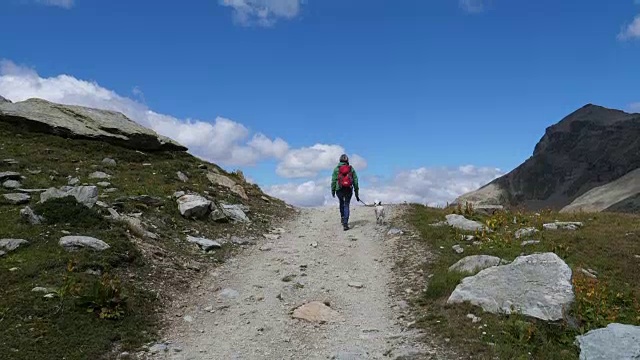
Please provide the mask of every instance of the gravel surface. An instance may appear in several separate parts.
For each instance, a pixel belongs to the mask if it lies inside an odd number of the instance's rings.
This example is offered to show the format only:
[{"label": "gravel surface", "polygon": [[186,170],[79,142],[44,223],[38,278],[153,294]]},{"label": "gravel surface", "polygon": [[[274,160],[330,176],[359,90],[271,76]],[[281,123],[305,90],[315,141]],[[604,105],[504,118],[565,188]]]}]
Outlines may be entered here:
[{"label": "gravel surface", "polygon": [[[376,226],[373,207],[354,206],[352,210],[351,220],[352,230],[342,231],[337,207],[303,209],[296,218],[283,226],[284,233],[277,239],[272,235],[210,273],[192,286],[192,293],[184,295],[183,305],[170,310],[171,325],[164,333],[166,347],[158,346],[161,350],[148,357],[158,359],[427,359],[443,359],[417,339],[421,334],[407,327],[407,319],[400,314],[398,303],[391,297],[394,241],[387,241],[388,226]],[[312,308],[322,307],[322,303],[328,304],[326,322],[310,322],[293,317],[293,309],[314,301]],[[387,206],[387,217],[392,217],[397,208]]]}]

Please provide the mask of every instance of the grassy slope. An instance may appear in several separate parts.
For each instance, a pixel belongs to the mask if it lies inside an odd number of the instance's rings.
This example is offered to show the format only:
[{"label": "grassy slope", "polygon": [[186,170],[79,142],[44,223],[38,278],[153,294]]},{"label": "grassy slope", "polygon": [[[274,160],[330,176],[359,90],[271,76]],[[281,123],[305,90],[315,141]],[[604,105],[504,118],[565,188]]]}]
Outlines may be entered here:
[{"label": "grassy slope", "polygon": [[[30,207],[54,220],[36,227],[19,222],[19,207],[0,202],[0,238],[21,238],[31,241],[29,245],[0,258],[0,354],[11,359],[48,359],[55,353],[57,358],[74,359],[96,358],[108,352],[115,344],[122,349],[133,349],[152,339],[158,326],[156,314],[164,299],[196,275],[184,267],[187,262],[197,261],[202,265],[219,263],[234,250],[229,246],[212,254],[204,254],[184,241],[185,233],[213,238],[233,234],[258,234],[291,212],[282,201],[274,199],[268,202],[262,199],[263,194],[256,185],[243,184],[250,199],[248,203],[220,188],[212,188],[205,175],[207,171],[197,167],[204,162],[183,152],[143,153],[93,141],[70,140],[54,136],[22,132],[0,122],[0,159],[11,158],[18,160],[19,165],[0,165],[0,171],[18,171],[27,177],[22,188],[43,188],[66,185],[68,175],[79,177],[82,183],[95,183],[102,180],[88,180],[90,172],[104,171],[114,176],[110,181],[118,190],[109,194],[100,191],[102,201],[113,204],[118,197],[147,194],[163,199],[163,206],[155,207],[129,202],[122,202],[119,212],[142,212],[147,228],[160,236],[159,241],[145,241],[132,237],[121,224],[104,219],[105,211],[97,207],[91,210],[63,200],[43,206],[37,204],[38,195],[33,194]],[[192,191],[207,195],[212,199],[244,204],[250,207],[251,226],[188,220],[180,217],[175,200],[167,198],[177,190]],[[112,248],[100,253],[87,251],[65,252],[56,242],[67,232],[76,235],[94,236],[110,244]],[[30,292],[36,286],[53,288],[58,295],[53,299],[45,299],[42,293]],[[176,171],[182,171],[190,177],[189,183],[181,183],[176,176]],[[103,166],[102,161],[107,156],[118,161],[115,167]],[[103,277],[85,274],[86,269],[101,270]],[[242,181],[237,174],[226,174],[238,181]],[[41,170],[40,174],[30,174],[27,170]],[[99,314],[117,317],[113,319],[101,318]]]},{"label": "grassy slope", "polygon": [[[416,205],[411,208],[409,221],[420,233],[423,244],[437,254],[437,261],[426,265],[426,273],[434,274],[431,279],[424,278],[427,289],[416,305],[421,316],[418,324],[451,341],[460,352],[474,359],[492,358],[509,359],[577,359],[579,350],[574,344],[575,336],[613,322],[640,325],[640,285],[636,275],[640,259],[640,216],[607,213],[570,215],[545,212],[538,215],[531,213],[500,213],[491,217],[467,214],[471,218],[493,224],[498,233],[484,239],[482,245],[476,246],[461,240],[462,233],[449,227],[434,227],[428,225],[444,219],[444,215],[457,210],[434,209]],[[445,306],[445,302],[455,287],[465,275],[447,272],[448,267],[465,256],[479,254],[494,255],[510,261],[519,255],[552,251],[564,259],[572,269],[576,299],[565,320],[557,323],[547,323],[522,316],[501,316],[484,313],[481,308],[468,305]],[[538,245],[521,247],[521,239],[515,240],[512,233],[521,227],[533,226],[542,231],[542,224],[553,220],[582,221],[586,225],[577,231],[543,231],[530,238],[542,240]],[[594,269],[598,274],[598,279],[594,280],[582,274],[577,268]],[[474,324],[465,316],[470,312],[482,318],[481,322]],[[451,249],[454,244],[464,245],[465,252],[459,255]],[[519,224],[513,224],[514,216]]]}]

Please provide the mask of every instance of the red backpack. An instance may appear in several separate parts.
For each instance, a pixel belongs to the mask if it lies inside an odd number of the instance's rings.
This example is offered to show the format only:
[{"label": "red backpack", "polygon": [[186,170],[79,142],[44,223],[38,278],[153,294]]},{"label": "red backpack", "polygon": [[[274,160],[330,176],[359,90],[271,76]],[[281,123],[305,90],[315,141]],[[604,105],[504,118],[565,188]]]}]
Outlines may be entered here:
[{"label": "red backpack", "polygon": [[338,185],[342,188],[349,188],[352,186],[353,182],[353,178],[352,169],[350,165],[341,165],[338,170]]}]

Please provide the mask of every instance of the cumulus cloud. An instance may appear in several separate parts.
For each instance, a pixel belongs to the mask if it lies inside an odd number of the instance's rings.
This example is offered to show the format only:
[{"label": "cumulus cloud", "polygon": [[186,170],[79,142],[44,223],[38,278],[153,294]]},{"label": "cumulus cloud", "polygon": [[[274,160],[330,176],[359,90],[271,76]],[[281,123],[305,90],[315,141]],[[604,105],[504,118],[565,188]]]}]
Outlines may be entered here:
[{"label": "cumulus cloud", "polygon": [[640,39],[640,14],[638,14],[631,23],[625,25],[621,31],[617,36],[618,40],[624,41],[629,40],[636,39]]},{"label": "cumulus cloud", "polygon": [[[345,153],[345,149],[340,145],[316,144],[315,145],[292,150],[286,153],[286,154],[276,168],[276,172],[279,176],[287,178],[312,178],[317,176],[320,171],[332,169],[337,165],[337,162],[341,154]],[[350,163],[359,170],[366,168],[367,164],[364,158],[354,153],[350,158]]]},{"label": "cumulus cloud", "polygon": [[[477,189],[503,174],[502,170],[495,168],[467,165],[458,167],[446,167],[420,168],[400,172],[389,179],[372,178],[372,179],[360,178],[360,191],[361,199],[369,204],[377,200],[390,204],[407,202],[425,204],[431,206],[442,206],[463,194]],[[308,181],[300,184],[290,183],[268,187],[264,190],[270,194],[276,196],[292,204],[300,206],[319,206],[336,204],[330,193],[330,177],[316,181]]]},{"label": "cumulus cloud", "polygon": [[218,117],[212,122],[187,119],[179,119],[168,115],[156,113],[143,104],[130,98],[124,97],[95,83],[82,80],[66,75],[44,78],[40,77],[34,69],[19,65],[7,60],[0,60],[0,94],[12,101],[21,101],[35,97],[59,103],[92,107],[122,112],[128,117],[144,126],[148,127],[160,134],[171,138],[188,147],[193,154],[222,165],[252,165],[261,160],[271,158],[282,158],[288,149],[288,144],[280,138],[272,139],[261,133],[251,135],[250,130],[243,125],[227,118]]},{"label": "cumulus cloud", "polygon": [[483,12],[485,9],[485,1],[487,0],[459,0],[459,6],[465,11],[471,13],[476,13]]},{"label": "cumulus cloud", "polygon": [[37,0],[37,3],[43,4],[43,5],[60,7],[62,8],[69,9],[74,6],[74,0]]},{"label": "cumulus cloud", "polygon": [[[141,100],[122,96],[93,82],[86,81],[67,75],[43,78],[32,68],[15,64],[8,60],[0,60],[0,94],[12,101],[21,101],[31,98],[39,98],[58,103],[91,107],[121,112],[136,122],[176,141],[188,147],[190,152],[195,155],[224,166],[242,166],[253,165],[264,160],[278,160],[277,173],[289,178],[314,177],[321,171],[332,168],[345,149],[338,145],[318,144],[307,148],[291,149],[286,141],[280,138],[271,138],[261,133],[254,133],[241,123],[220,116],[211,121],[181,119],[152,111],[144,103],[144,95],[140,87],[134,87],[132,93]],[[354,155],[351,163],[359,169],[366,168],[366,160],[360,156]]]},{"label": "cumulus cloud", "polygon": [[220,5],[233,8],[233,13],[234,21],[244,26],[258,25],[259,26],[271,26],[276,23],[279,19],[291,19],[296,17],[300,12],[303,0],[219,0]]}]

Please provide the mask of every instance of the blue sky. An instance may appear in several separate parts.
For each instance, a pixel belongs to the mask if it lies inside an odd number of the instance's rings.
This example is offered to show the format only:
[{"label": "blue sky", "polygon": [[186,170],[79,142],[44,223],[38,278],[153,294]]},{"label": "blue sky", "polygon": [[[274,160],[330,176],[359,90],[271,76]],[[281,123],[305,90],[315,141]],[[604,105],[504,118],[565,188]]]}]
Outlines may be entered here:
[{"label": "blue sky", "polygon": [[[316,144],[337,145],[363,158],[363,181],[378,196],[390,201],[398,198],[441,201],[508,171],[526,159],[548,126],[587,103],[640,112],[640,70],[640,4],[632,0],[606,1],[436,0],[371,1],[305,0],[193,0],[186,3],[112,0],[4,0],[0,5],[0,21],[8,31],[0,40],[0,59],[4,59],[5,88],[0,87],[0,93],[15,101],[30,95],[84,105],[105,104],[70,86],[83,87],[82,83],[64,83],[61,74],[94,84],[121,97],[113,106],[141,106],[183,122],[190,118],[212,124],[221,116],[245,127],[251,135],[258,132],[270,139],[280,138],[289,146],[274,156],[258,156],[248,163],[195,139],[199,154],[233,168],[240,167],[263,187],[298,204],[326,203],[328,165],[319,165],[299,178],[284,177],[276,168],[289,160],[282,169],[297,170],[293,155]],[[412,193],[397,197],[393,180],[419,181]],[[49,83],[29,85],[15,79],[27,73]],[[316,157],[303,157],[307,163],[332,154],[316,150]],[[305,192],[313,193],[313,199],[305,197]]]}]

